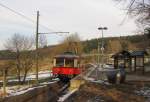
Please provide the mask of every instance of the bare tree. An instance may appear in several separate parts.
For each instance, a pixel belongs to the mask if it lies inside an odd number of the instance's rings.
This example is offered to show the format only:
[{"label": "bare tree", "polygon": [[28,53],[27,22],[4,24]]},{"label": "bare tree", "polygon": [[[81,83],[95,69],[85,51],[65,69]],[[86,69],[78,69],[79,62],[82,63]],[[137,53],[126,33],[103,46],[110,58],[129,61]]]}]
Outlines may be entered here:
[{"label": "bare tree", "polygon": [[45,35],[41,34],[39,37],[39,46],[42,48],[47,46],[47,40]]},{"label": "bare tree", "polygon": [[126,7],[127,13],[127,15],[129,15],[136,18],[137,23],[141,24],[145,26],[150,26],[150,0],[116,0],[114,1],[123,2],[123,6],[126,2],[127,6]]},{"label": "bare tree", "polygon": [[34,60],[34,52],[32,51],[25,51],[21,53],[20,61],[21,63],[21,69],[24,69],[22,71],[24,72],[22,72],[24,76],[23,77],[22,83],[24,83],[26,80],[27,73],[29,72],[29,69],[30,71],[33,66]]},{"label": "bare tree", "polygon": [[65,51],[71,51],[77,54],[81,54],[83,49],[83,47],[81,43],[80,39],[77,33],[76,33],[74,34],[73,34],[67,37],[63,40],[61,44],[61,48]]},{"label": "bare tree", "polygon": [[[29,50],[31,50],[33,47],[34,40],[32,38],[18,34],[14,34],[11,38],[6,41],[5,46],[7,49],[12,51],[16,53],[16,58],[15,65],[17,70],[17,74],[19,82],[20,84],[21,80],[21,72],[24,71],[24,75],[26,78],[26,75],[29,70],[28,68],[31,68],[32,63],[33,65],[31,58],[29,57],[32,57]],[[25,79],[24,80],[25,82]]]}]

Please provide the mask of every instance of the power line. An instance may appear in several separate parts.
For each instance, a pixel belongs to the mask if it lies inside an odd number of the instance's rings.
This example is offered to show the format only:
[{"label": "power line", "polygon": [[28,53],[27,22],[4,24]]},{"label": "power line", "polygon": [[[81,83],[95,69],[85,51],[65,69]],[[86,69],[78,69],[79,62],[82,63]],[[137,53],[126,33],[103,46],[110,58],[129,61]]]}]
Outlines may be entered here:
[{"label": "power line", "polygon": [[5,8],[18,15],[29,21],[30,21],[34,23],[35,21],[24,15],[18,12],[17,12],[14,10],[6,6],[1,3],[0,2],[0,6],[4,7]]},{"label": "power line", "polygon": [[[3,7],[16,14],[29,21],[33,23],[35,23],[35,21],[21,13],[16,11],[13,9],[12,9],[1,3],[0,2],[0,6]],[[44,25],[40,24],[39,23],[40,26],[49,30],[49,31],[53,31],[53,30]]]}]

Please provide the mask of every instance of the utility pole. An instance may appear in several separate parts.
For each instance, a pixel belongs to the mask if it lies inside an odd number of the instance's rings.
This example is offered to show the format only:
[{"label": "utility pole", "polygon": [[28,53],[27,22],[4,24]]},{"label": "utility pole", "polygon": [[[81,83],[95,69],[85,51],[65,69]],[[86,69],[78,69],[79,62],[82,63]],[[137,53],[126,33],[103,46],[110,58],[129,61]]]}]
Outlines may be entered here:
[{"label": "utility pole", "polygon": [[102,56],[101,57],[102,69],[104,66],[104,43],[103,34],[103,30],[107,30],[109,28],[105,27],[100,27],[97,29],[102,31],[102,36],[101,49]]},{"label": "utility pole", "polygon": [[38,34],[39,26],[39,11],[37,11],[37,16],[36,29],[36,84],[38,84],[38,69],[39,71],[38,64],[38,42],[39,32]]},{"label": "utility pole", "polygon": [[97,64],[101,63],[100,62],[100,54],[99,56],[100,52],[100,44],[99,39],[97,39],[98,43],[96,44],[98,44],[97,49],[97,54],[98,52],[97,59]]}]

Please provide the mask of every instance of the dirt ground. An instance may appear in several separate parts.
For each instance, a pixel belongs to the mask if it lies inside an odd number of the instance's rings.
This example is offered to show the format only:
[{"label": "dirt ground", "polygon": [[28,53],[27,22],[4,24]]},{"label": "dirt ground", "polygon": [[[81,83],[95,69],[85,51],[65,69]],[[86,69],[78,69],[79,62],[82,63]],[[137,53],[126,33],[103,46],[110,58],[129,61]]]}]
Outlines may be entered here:
[{"label": "dirt ground", "polygon": [[80,87],[80,89],[76,92],[69,98],[64,102],[149,102],[145,97],[141,95],[141,96],[136,94],[135,91],[141,89],[143,87],[150,87],[150,83],[137,82],[135,83],[136,82],[131,83],[131,82],[129,83],[117,85],[108,85],[96,83],[86,82],[86,84],[84,84],[84,85]]}]

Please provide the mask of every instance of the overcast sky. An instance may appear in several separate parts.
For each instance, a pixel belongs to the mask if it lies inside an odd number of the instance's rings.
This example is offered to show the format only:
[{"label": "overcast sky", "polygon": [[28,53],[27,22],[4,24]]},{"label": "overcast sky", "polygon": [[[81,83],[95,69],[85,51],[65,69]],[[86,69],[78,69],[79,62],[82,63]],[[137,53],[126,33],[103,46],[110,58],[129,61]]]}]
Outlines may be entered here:
[{"label": "overcast sky", "polygon": [[[122,26],[120,24],[125,16],[125,12],[115,3],[111,0],[0,0],[0,2],[8,7],[29,17],[34,20],[36,19],[36,11],[39,10],[40,12],[40,23],[46,26],[54,31],[65,31],[73,33],[76,32],[78,33],[82,40],[101,37],[101,33],[96,29],[100,26],[104,26],[108,27],[108,30],[104,32],[104,37],[111,36],[117,36],[132,35],[136,29],[136,26],[133,19],[127,19]],[[31,36],[35,35],[35,26],[36,24],[29,21],[0,6],[0,35],[1,33],[0,41],[1,41],[0,45],[0,49],[4,49],[3,44],[5,41],[7,39],[15,33],[18,33],[26,35],[31,35]],[[55,44],[60,42],[65,36],[65,35],[61,36],[55,35],[47,35],[48,43],[51,44]],[[40,31],[38,32],[51,32],[41,26],[40,27]]]}]

